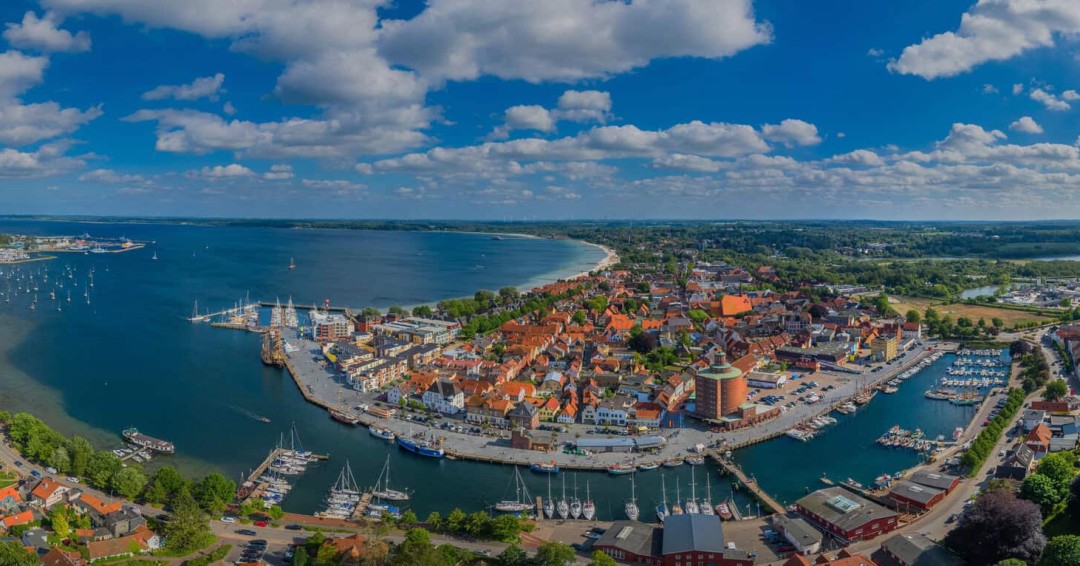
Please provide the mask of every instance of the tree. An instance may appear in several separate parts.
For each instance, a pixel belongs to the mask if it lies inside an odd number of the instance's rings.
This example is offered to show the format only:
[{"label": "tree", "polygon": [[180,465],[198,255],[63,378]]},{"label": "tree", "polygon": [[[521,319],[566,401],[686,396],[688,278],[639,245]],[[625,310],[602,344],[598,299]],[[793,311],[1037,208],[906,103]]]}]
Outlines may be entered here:
[{"label": "tree", "polygon": [[449,565],[446,557],[431,544],[429,533],[423,529],[418,528],[407,531],[404,541],[394,549],[391,563],[396,565],[421,566],[438,566]]},{"label": "tree", "polygon": [[491,522],[490,528],[492,537],[497,540],[503,542],[517,542],[521,527],[518,518],[512,515],[497,515]]},{"label": "tree", "polygon": [[410,528],[416,525],[419,521],[417,515],[410,509],[404,512],[401,516],[398,522],[399,527],[406,528]]},{"label": "tree", "polygon": [[1061,380],[1055,380],[1048,382],[1042,395],[1045,401],[1056,401],[1064,397],[1068,394],[1068,387],[1065,381]]},{"label": "tree", "polygon": [[515,544],[512,544],[496,557],[496,564],[499,566],[525,566],[528,562],[528,557],[525,551]]},{"label": "tree", "polygon": [[983,494],[977,499],[973,507],[961,516],[958,526],[947,535],[945,543],[972,564],[993,564],[1005,558],[1018,558],[1033,562],[1041,553],[1047,541],[1041,530],[1042,517],[1038,506],[1031,502],[1018,499],[1010,492],[996,491]]},{"label": "tree", "polygon": [[580,325],[584,325],[587,321],[587,313],[583,310],[578,309],[573,315],[572,320],[575,324]]},{"label": "tree", "polygon": [[698,309],[693,309],[688,312],[688,316],[692,322],[696,325],[700,325],[708,318],[708,314],[706,311]]},{"label": "tree", "polygon": [[460,508],[454,508],[446,519],[446,529],[453,533],[457,533],[463,531],[464,529],[467,516]]},{"label": "tree", "polygon": [[396,305],[392,305],[394,306],[389,307],[388,312],[390,315],[403,316],[407,316],[409,313],[403,307]]},{"label": "tree", "polygon": [[533,561],[536,566],[564,566],[576,560],[576,554],[574,549],[567,545],[552,541],[548,541],[541,545],[538,549]]},{"label": "tree", "polygon": [[1073,478],[1076,474],[1075,464],[1078,456],[1073,452],[1066,452],[1062,451],[1049,454],[1039,461],[1036,473],[1039,475],[1043,475],[1051,479],[1057,487],[1064,488]]},{"label": "tree", "polygon": [[236,488],[235,482],[216,472],[207,475],[193,487],[192,494],[201,507],[211,513],[220,512],[233,499]]},{"label": "tree", "polygon": [[597,549],[592,555],[592,559],[589,564],[589,566],[618,566],[618,564],[615,560],[605,553]]},{"label": "tree", "polygon": [[1080,536],[1076,535],[1061,535],[1050,539],[1045,548],[1041,561],[1039,562],[1040,566],[1074,566],[1080,563]]},{"label": "tree", "polygon": [[188,491],[188,485],[187,480],[174,468],[170,466],[164,466],[156,471],[151,479],[149,488],[147,489],[146,496],[147,501],[155,503],[161,503],[169,501],[181,491]]},{"label": "tree", "polygon": [[509,287],[504,287],[499,290],[499,294],[504,303],[509,303],[515,301],[519,296],[519,292],[516,287],[508,286]]},{"label": "tree", "polygon": [[330,565],[337,562],[337,554],[336,547],[332,544],[326,544],[324,543],[318,547],[316,555],[316,563],[322,565]]},{"label": "tree", "polygon": [[918,310],[914,309],[909,309],[905,315],[905,320],[908,322],[917,323],[921,323],[921,316]]},{"label": "tree", "polygon": [[103,489],[107,489],[112,476],[121,469],[121,461],[116,455],[108,451],[97,451],[90,459],[87,465],[86,474],[93,486]]},{"label": "tree", "polygon": [[37,566],[40,564],[37,555],[27,550],[17,541],[10,541],[8,542],[0,542],[0,564],[7,566]]},{"label": "tree", "polygon": [[443,521],[442,517],[440,513],[436,511],[430,512],[425,521],[425,523],[430,530],[438,531],[442,529],[443,525]]},{"label": "tree", "polygon": [[70,525],[65,515],[61,513],[57,513],[55,516],[51,516],[50,520],[51,528],[62,540],[67,539],[71,532]]},{"label": "tree", "polygon": [[993,317],[991,320],[991,323],[993,327],[999,329],[1003,328],[1004,324],[1004,322],[1001,318],[997,317]]},{"label": "tree", "polygon": [[1077,521],[1080,521],[1080,476],[1078,476],[1069,484],[1069,493],[1070,493],[1068,510],[1072,518]]},{"label": "tree", "polygon": [[67,448],[61,445],[54,448],[46,463],[55,468],[62,473],[67,473],[71,471],[71,459]]},{"label": "tree", "polygon": [[379,309],[372,307],[367,307],[361,310],[361,316],[364,318],[376,318],[381,316],[381,313]]},{"label": "tree", "polygon": [[420,317],[430,317],[433,315],[433,311],[430,306],[426,305],[421,305],[413,308],[412,315]]},{"label": "tree", "polygon": [[268,513],[272,520],[278,521],[286,514],[280,505],[274,505],[269,508]]},{"label": "tree", "polygon": [[482,289],[477,291],[474,295],[474,302],[479,303],[482,309],[486,309],[488,305],[495,300],[495,294],[491,291]]},{"label": "tree", "polygon": [[298,546],[295,550],[293,555],[292,564],[294,566],[307,566],[309,562],[309,556],[306,549],[302,546]]},{"label": "tree", "polygon": [[110,479],[110,488],[125,499],[132,500],[140,494],[147,483],[147,478],[145,473],[140,467],[129,467],[118,470]]},{"label": "tree", "polygon": [[89,461],[94,454],[94,450],[90,442],[83,438],[74,435],[68,442],[67,447],[71,461],[71,473],[75,476],[80,477],[84,477],[87,471]]},{"label": "tree", "polygon": [[627,342],[627,346],[631,349],[641,354],[647,354],[655,350],[658,344],[656,337],[651,332],[641,332],[632,336]]},{"label": "tree", "polygon": [[1047,515],[1061,499],[1061,491],[1058,486],[1053,480],[1046,476],[1041,474],[1033,474],[1024,479],[1020,492],[1020,496],[1025,499],[1039,505],[1044,515]]},{"label": "tree", "polygon": [[173,503],[173,513],[165,527],[166,541],[166,548],[173,552],[185,554],[204,547],[212,542],[214,538],[209,525],[209,519],[188,491],[181,491]]}]

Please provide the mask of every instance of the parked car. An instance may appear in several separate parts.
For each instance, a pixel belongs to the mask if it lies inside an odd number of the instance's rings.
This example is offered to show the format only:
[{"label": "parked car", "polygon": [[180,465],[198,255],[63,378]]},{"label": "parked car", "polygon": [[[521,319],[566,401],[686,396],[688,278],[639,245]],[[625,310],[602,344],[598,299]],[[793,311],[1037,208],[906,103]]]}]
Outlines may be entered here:
[{"label": "parked car", "polygon": [[253,526],[260,527],[267,527],[268,525],[267,521],[256,521]]},{"label": "parked car", "polygon": [[45,469],[47,473],[52,474],[57,474],[58,472],[59,471],[55,468],[51,467],[46,467]]},{"label": "parked car", "polygon": [[239,529],[235,531],[235,533],[240,535],[247,536],[257,536],[257,532],[254,531],[249,529]]},{"label": "parked car", "polygon": [[236,522],[236,521],[235,517],[228,516],[224,516],[219,520],[223,523],[231,524]]},{"label": "parked car", "polygon": [[290,530],[297,531],[302,530],[302,526],[298,524],[291,524],[284,527],[286,530]]},{"label": "parked car", "polygon": [[70,483],[79,484],[80,482],[79,478],[78,478],[74,476],[69,476],[65,479]]}]

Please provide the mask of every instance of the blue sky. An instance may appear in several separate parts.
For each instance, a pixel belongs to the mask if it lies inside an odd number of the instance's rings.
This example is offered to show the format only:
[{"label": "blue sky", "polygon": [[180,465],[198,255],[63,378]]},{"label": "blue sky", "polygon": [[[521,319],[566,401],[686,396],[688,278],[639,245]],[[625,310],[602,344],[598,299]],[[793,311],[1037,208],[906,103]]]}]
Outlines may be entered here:
[{"label": "blue sky", "polygon": [[0,8],[0,213],[363,218],[569,219],[584,218],[769,218],[1012,219],[1071,218],[1080,213],[1080,120],[1080,0],[942,0],[921,2],[693,0],[397,0],[11,0]]}]

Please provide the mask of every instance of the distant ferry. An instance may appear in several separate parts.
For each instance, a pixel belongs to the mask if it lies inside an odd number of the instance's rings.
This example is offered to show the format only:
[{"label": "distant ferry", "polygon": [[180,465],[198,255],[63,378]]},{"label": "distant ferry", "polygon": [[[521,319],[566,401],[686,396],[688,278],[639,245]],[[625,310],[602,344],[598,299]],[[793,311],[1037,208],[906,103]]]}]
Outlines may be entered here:
[{"label": "distant ferry", "polygon": [[148,436],[141,433],[135,428],[129,428],[122,432],[124,438],[131,443],[141,447],[168,454],[172,454],[176,451],[173,443]]},{"label": "distant ferry", "polygon": [[398,436],[397,441],[398,446],[405,450],[422,456],[434,458],[441,458],[445,456],[444,450],[425,441],[418,441],[411,439]]},{"label": "distant ferry", "polygon": [[353,425],[357,425],[359,422],[359,417],[350,413],[333,409],[329,410],[331,418],[344,424]]}]

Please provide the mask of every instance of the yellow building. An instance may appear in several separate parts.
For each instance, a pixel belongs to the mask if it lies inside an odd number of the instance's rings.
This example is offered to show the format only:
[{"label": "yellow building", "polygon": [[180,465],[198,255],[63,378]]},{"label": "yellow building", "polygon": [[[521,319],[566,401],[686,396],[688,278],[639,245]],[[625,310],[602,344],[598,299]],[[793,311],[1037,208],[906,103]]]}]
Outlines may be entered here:
[{"label": "yellow building", "polygon": [[880,362],[886,362],[890,361],[896,357],[898,347],[896,338],[883,338],[879,337],[874,339],[871,344],[871,351],[873,359]]}]

